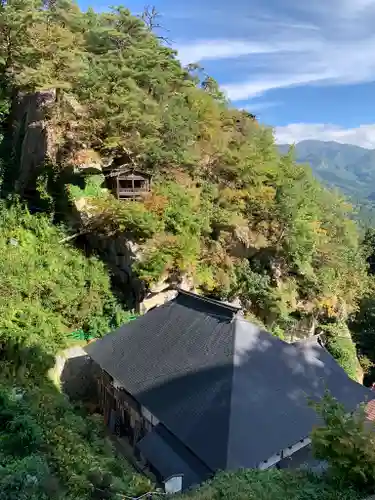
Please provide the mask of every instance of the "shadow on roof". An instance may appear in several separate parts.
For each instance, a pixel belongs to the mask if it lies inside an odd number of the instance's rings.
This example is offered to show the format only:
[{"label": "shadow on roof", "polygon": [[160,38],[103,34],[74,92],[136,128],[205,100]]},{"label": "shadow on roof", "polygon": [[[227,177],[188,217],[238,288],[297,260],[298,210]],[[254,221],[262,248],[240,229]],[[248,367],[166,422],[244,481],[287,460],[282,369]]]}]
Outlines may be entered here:
[{"label": "shadow on roof", "polygon": [[147,370],[144,374],[146,388],[132,393],[147,408],[196,455],[202,459],[212,470],[225,469],[252,468],[281,450],[293,445],[309,435],[314,425],[320,424],[316,415],[308,404],[308,399],[319,401],[327,390],[351,412],[358,404],[375,396],[367,389],[350,379],[326,350],[314,342],[289,345],[261,331],[253,338],[251,344],[240,348],[247,333],[239,331],[234,352],[234,362],[224,356],[214,365],[201,368],[184,366],[167,376],[147,380]]}]

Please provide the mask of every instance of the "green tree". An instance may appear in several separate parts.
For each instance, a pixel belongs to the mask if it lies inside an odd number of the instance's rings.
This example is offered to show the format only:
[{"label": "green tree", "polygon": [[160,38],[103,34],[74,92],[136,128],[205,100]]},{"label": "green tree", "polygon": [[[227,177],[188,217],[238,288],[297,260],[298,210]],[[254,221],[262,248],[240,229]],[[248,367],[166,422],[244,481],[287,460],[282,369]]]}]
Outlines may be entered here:
[{"label": "green tree", "polygon": [[314,455],[318,458],[328,462],[330,473],[338,480],[346,485],[365,490],[372,491],[375,485],[375,446],[373,428],[373,424],[366,424],[366,415],[364,407],[360,408],[355,414],[348,414],[344,407],[328,394],[318,403],[311,403],[325,424],[314,429],[311,436]]}]

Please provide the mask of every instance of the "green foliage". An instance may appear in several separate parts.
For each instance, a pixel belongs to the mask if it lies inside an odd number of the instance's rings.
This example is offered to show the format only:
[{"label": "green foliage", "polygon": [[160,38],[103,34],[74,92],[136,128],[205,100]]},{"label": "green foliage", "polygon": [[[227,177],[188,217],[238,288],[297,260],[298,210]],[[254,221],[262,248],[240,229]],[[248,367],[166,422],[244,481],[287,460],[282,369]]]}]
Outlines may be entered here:
[{"label": "green foliage", "polygon": [[360,369],[359,361],[358,361],[355,344],[354,344],[349,330],[346,324],[341,322],[341,323],[322,325],[322,330],[327,336],[327,342],[326,346],[333,357],[337,360],[340,365],[353,380],[358,380]]},{"label": "green foliage", "polygon": [[41,443],[41,437],[42,433],[41,430],[29,416],[23,415],[17,415],[10,421],[8,423],[6,427],[6,434],[1,441],[1,448],[3,452],[20,456],[27,455],[37,451]]},{"label": "green foliage", "polygon": [[337,360],[340,365],[353,380],[358,380],[358,361],[355,346],[350,338],[331,338],[327,344],[327,348],[333,357]]},{"label": "green foliage", "polygon": [[167,202],[162,215],[165,231],[175,235],[185,235],[198,236],[202,235],[204,231],[209,232],[210,228],[209,223],[209,214],[202,210],[201,203],[205,201],[199,198],[199,190],[169,182],[156,187],[156,195],[166,198]]},{"label": "green foliage", "polygon": [[29,455],[21,459],[8,461],[2,465],[0,462],[0,500],[49,500],[51,492],[57,494],[55,488],[51,489],[53,477],[45,460],[37,455]]},{"label": "green foliage", "polygon": [[237,264],[235,269],[236,277],[236,283],[232,292],[233,296],[238,296],[243,302],[250,301],[250,304],[254,307],[254,304],[261,309],[265,309],[267,300],[271,292],[270,287],[271,283],[270,277],[265,272],[259,273],[251,269],[251,264],[247,261],[242,261]]},{"label": "green foliage", "polygon": [[[314,173],[323,183],[332,188],[339,188],[342,193],[349,198],[356,207],[355,217],[364,227],[373,226],[375,213],[374,208],[374,195],[372,187],[374,182],[374,164],[375,158],[374,151],[356,146],[334,142],[309,140],[298,143],[294,148],[294,152],[297,162],[304,164],[310,164]],[[288,151],[289,145],[280,145],[280,151],[284,153]]]},{"label": "green foliage", "polygon": [[360,496],[350,488],[342,488],[323,479],[302,472],[272,469],[267,471],[250,470],[233,473],[221,473],[211,482],[192,493],[183,495],[181,499],[208,500],[224,499],[228,500],[278,500],[286,498],[290,500],[359,500]]},{"label": "green foliage", "polygon": [[[150,490],[151,484],[147,479],[134,475],[128,464],[120,457],[115,458],[111,445],[103,436],[101,424],[92,417],[78,415],[63,395],[57,393],[53,386],[45,380],[40,386],[27,385],[23,387],[19,397],[13,400],[9,391],[2,386],[0,393],[0,415],[6,415],[7,424],[1,426],[0,443],[0,499],[20,498],[28,499],[69,498],[91,499],[92,491],[100,486],[108,493],[125,493],[131,495],[139,495]],[[98,483],[97,476],[105,477],[107,482]]]},{"label": "green foliage", "polygon": [[273,335],[274,335],[282,340],[285,340],[285,333],[283,329],[278,325],[276,325],[272,330]]},{"label": "green foliage", "polygon": [[[128,203],[119,202],[103,191],[95,178],[89,178],[84,189],[70,185],[70,197],[83,199],[81,208],[90,212],[89,230],[113,233],[123,232],[144,245],[143,260],[136,265],[140,276],[151,283],[170,272],[189,276],[198,287],[220,298],[229,297],[238,291],[246,308],[270,326],[277,324],[283,329],[293,314],[298,315],[301,307],[321,320],[327,317],[341,318],[343,309],[347,314],[355,309],[367,286],[365,259],[360,250],[356,225],[349,221],[350,209],[337,194],[326,190],[314,179],[310,170],[295,164],[292,153],[280,155],[271,130],[259,125],[252,114],[234,109],[227,103],[217,83],[197,65],[181,66],[174,51],[166,48],[141,20],[122,7],[104,13],[82,12],[71,0],[58,0],[49,5],[33,0],[12,0],[0,9],[2,25],[8,36],[0,45],[4,99],[8,104],[11,93],[54,87],[58,89],[56,105],[49,111],[50,126],[58,132],[59,168],[81,165],[80,155],[100,158],[109,165],[121,161],[153,175],[153,193],[142,202]],[[275,264],[282,263],[279,276],[275,276]]]},{"label": "green foliage", "polygon": [[108,196],[103,198],[94,198],[90,200],[87,210],[94,216],[92,221],[90,229],[94,231],[105,231],[109,233],[125,233],[131,235],[135,240],[144,241],[150,238],[157,233],[162,230],[163,226],[156,216],[145,208],[144,204],[140,202],[124,201],[120,201]]},{"label": "green foliage", "polygon": [[85,181],[85,186],[82,190],[78,185],[69,185],[69,194],[73,200],[77,200],[81,198],[98,198],[107,196],[107,191],[102,187],[104,183],[104,176],[100,175],[94,175],[88,177]]},{"label": "green foliage", "polygon": [[361,301],[357,313],[350,318],[349,324],[360,355],[361,364],[364,363],[364,366],[362,365],[366,375],[366,383],[371,383],[375,381],[375,371],[374,367],[375,359],[375,305],[374,294],[375,290],[374,285],[375,285],[373,272],[371,268],[373,264],[371,262],[370,269],[371,276],[370,280],[371,286],[369,292]]},{"label": "green foliage", "polygon": [[[54,227],[45,215],[32,215],[17,203],[8,208],[4,202],[0,206],[1,235],[0,240],[3,256],[0,265],[1,284],[0,289],[0,336],[2,365],[0,385],[0,499],[46,500],[50,498],[89,499],[98,485],[93,484],[92,475],[96,472],[106,475],[108,482],[104,490],[111,495],[116,493],[139,494],[149,491],[151,484],[145,479],[139,480],[123,460],[115,459],[112,447],[103,439],[102,424],[87,415],[79,416],[63,395],[58,392],[46,375],[54,365],[56,352],[70,343],[70,331],[80,328],[94,336],[100,336],[129,320],[130,314],[123,310],[112,295],[108,276],[102,264],[95,258],[88,259],[67,243],[63,243],[64,232]],[[9,389],[14,384],[18,384],[18,390]]]},{"label": "green foliage", "polygon": [[[270,328],[276,336],[288,338],[288,331],[300,318],[310,317],[324,325],[338,323],[335,332],[329,325],[329,348],[349,374],[355,378],[355,350],[349,335],[342,340],[340,334],[348,315],[356,311],[370,284],[367,274],[368,255],[362,248],[351,208],[339,194],[326,189],[315,180],[310,169],[296,164],[290,151],[280,155],[271,129],[261,126],[251,114],[230,107],[215,81],[194,64],[183,69],[174,51],[162,45],[142,20],[121,6],[104,13],[82,12],[72,0],[10,0],[0,5],[1,34],[0,41],[0,118],[6,120],[19,95],[49,88],[56,88],[56,102],[45,118],[56,137],[56,165],[48,169],[45,165],[36,181],[36,192],[49,213],[58,205],[48,184],[53,176],[63,184],[64,174],[80,168],[85,152],[109,165],[127,164],[153,175],[152,193],[139,202],[116,201],[102,186],[103,176],[87,178],[83,189],[67,181],[69,198],[86,216],[83,229],[115,237],[119,233],[140,244],[135,270],[149,285],[169,275],[190,278],[198,288],[218,298],[240,299],[248,316]],[[9,209],[0,205],[0,246],[3,256],[0,263],[0,341],[7,374],[21,379],[37,366],[36,374],[44,373],[56,351],[66,345],[71,331],[81,329],[99,337],[127,319],[127,315],[113,297],[105,267],[95,258],[88,259],[67,243],[62,243],[64,231],[53,226],[46,216],[33,216],[17,205]],[[115,484],[107,474],[114,463],[100,458],[100,446],[87,447],[80,433],[90,433],[44,386],[43,390],[30,389],[37,404],[48,407],[52,417],[30,410],[30,416],[42,430],[48,453],[37,468],[56,471],[73,498],[88,494],[94,486]],[[236,493],[245,498],[266,498],[301,495],[283,476],[274,472],[248,478],[237,488],[231,480],[216,483],[214,495],[232,499]],[[16,439],[25,439],[27,453],[38,454],[40,436],[30,420],[21,419],[15,431]],[[16,150],[9,152],[6,163],[16,178],[19,166],[22,140],[26,131],[21,129]],[[344,494],[314,483],[317,498],[347,499]],[[16,425],[5,410],[0,416],[5,425]],[[266,478],[275,478],[274,490],[266,488]],[[310,491],[310,479],[300,476],[303,485]],[[91,465],[95,470],[90,480],[87,474]],[[43,492],[31,492],[43,499]],[[127,482],[127,491],[136,486]],[[31,464],[24,461],[19,470]]]},{"label": "green foliage", "polygon": [[318,403],[310,403],[324,422],[324,426],[315,428],[311,434],[314,455],[320,459],[326,460],[329,465],[329,470],[333,477],[343,485],[373,491],[375,484],[375,446],[373,428],[373,424],[365,423],[365,409],[362,408],[352,415],[347,413],[344,407],[328,394]]},{"label": "green foliage", "polygon": [[0,275],[1,279],[0,292],[0,341],[6,345],[5,352],[12,356],[17,353],[17,345],[29,350],[41,345],[45,351],[52,353],[66,345],[68,332],[81,328],[97,336],[103,335],[124,321],[128,315],[119,306],[111,293],[109,279],[102,264],[95,258],[88,259],[68,244],[60,243],[65,234],[53,227],[45,215],[31,216],[26,209],[17,206],[7,209],[3,203],[0,207],[0,218],[2,230],[0,236],[0,246],[3,256],[0,263]]}]

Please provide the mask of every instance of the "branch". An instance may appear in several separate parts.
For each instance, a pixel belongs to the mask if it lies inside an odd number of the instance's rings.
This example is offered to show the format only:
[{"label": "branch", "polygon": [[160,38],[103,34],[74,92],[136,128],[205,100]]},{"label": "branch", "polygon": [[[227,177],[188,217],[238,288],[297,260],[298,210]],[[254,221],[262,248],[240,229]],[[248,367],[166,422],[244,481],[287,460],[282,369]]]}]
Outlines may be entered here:
[{"label": "branch", "polygon": [[[156,30],[161,30],[169,32],[170,31],[166,29],[160,24],[159,24],[158,20],[161,16],[160,15],[154,6],[148,6],[150,5],[144,7],[144,11],[139,17],[145,24],[147,28],[150,32],[154,32]],[[171,45],[171,41],[168,37],[157,35],[155,35],[157,39],[164,41],[166,44]]]},{"label": "branch", "polygon": [[58,242],[60,243],[64,243],[70,241],[79,236],[87,234],[90,231],[85,230],[74,234],[63,239]]}]

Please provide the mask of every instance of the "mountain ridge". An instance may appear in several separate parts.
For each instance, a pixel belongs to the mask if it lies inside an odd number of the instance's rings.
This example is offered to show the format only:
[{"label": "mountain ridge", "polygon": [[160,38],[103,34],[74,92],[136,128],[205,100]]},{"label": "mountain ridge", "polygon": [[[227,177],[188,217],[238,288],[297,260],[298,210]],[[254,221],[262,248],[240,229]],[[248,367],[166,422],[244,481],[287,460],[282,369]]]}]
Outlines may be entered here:
[{"label": "mountain ridge", "polygon": [[337,141],[329,140],[326,141],[317,139],[305,139],[300,141],[292,143],[281,143],[278,145],[283,146],[289,146],[305,144],[311,145],[312,144],[321,144],[339,146],[347,146],[351,148],[368,151],[374,151],[375,149],[375,148],[368,148],[348,143],[342,143]]},{"label": "mountain ridge", "polygon": [[[353,204],[357,209],[359,219],[366,225],[372,224],[375,219],[375,149],[369,149],[354,145],[340,143],[333,141],[305,140],[294,144],[294,155],[297,163],[309,164],[315,176],[326,185],[331,188],[338,188]],[[291,146],[286,144],[278,144],[279,151],[284,154],[288,152]]]}]

